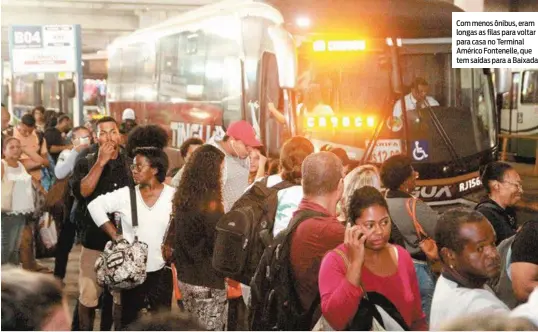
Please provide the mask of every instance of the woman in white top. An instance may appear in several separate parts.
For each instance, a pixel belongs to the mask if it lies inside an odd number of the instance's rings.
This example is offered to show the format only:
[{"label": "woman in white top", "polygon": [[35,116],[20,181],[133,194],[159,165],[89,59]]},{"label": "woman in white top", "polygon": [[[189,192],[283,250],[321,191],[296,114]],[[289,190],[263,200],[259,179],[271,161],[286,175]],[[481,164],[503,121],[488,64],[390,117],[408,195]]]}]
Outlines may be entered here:
[{"label": "woman in white top", "polygon": [[[32,185],[32,178],[19,160],[22,153],[20,141],[16,138],[10,137],[3,142],[4,146],[3,148],[4,158],[1,165],[2,185],[2,191],[8,191],[11,187],[11,206],[4,201],[2,205],[2,220],[1,225],[2,241],[1,264],[11,263],[18,265],[19,261],[18,252],[20,244],[22,231],[25,225],[26,219],[34,210],[34,195]],[[5,195],[10,192],[3,192],[2,198],[6,200]]]},{"label": "woman in white top", "polygon": [[[166,266],[161,251],[161,247],[169,222],[172,209],[172,199],[175,192],[174,188],[163,183],[165,179],[168,166],[168,158],[165,152],[159,148],[147,147],[134,150],[135,157],[131,168],[136,185],[135,189],[136,193],[138,218],[138,228],[136,232],[138,239],[148,245],[147,278],[143,284],[133,289],[122,292],[122,326],[126,326],[136,320],[139,312],[143,309],[147,309],[151,312],[163,310],[171,310],[172,278],[171,270]],[[95,223],[109,235],[112,240],[118,240],[120,236],[132,243],[135,235],[135,230],[132,225],[130,198],[130,192],[127,186],[114,191],[97,197],[88,205],[88,209]],[[116,213],[120,215],[122,235],[118,234],[117,226],[108,218],[111,213]]]}]

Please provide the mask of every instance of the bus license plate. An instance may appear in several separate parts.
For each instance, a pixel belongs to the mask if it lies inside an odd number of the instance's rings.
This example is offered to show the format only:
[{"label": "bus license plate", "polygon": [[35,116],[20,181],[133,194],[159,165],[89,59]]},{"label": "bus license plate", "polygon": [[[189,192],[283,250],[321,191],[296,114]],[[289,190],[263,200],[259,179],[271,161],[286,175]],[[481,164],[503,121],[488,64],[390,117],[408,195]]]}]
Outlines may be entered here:
[{"label": "bus license plate", "polygon": [[[402,154],[401,140],[397,139],[379,139],[377,142],[370,159],[369,162],[376,163],[382,163],[390,157],[394,155]],[[367,141],[366,143],[367,145],[371,142]]]}]

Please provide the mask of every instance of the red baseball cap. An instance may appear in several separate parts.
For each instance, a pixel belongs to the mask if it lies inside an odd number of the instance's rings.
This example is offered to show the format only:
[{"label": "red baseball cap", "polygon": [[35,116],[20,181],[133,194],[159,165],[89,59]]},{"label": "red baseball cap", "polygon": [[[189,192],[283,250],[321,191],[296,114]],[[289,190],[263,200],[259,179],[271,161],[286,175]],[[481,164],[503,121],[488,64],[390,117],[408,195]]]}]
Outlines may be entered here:
[{"label": "red baseball cap", "polygon": [[246,146],[255,147],[259,147],[263,145],[260,142],[256,137],[255,131],[251,124],[244,120],[240,120],[230,124],[227,129],[226,134],[234,139],[242,141]]}]

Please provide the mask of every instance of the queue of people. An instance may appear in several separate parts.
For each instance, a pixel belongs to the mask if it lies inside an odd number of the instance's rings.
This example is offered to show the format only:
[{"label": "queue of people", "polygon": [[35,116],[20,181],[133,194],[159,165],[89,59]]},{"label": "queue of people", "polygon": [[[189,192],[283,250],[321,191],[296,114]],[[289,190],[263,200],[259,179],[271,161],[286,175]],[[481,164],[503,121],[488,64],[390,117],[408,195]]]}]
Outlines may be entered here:
[{"label": "queue of people", "polygon": [[[156,125],[134,126],[124,138],[122,126],[109,116],[95,122],[95,143],[89,127],[71,128],[64,115],[46,128],[41,142],[36,127],[45,123],[43,110],[37,109],[24,116],[13,137],[2,137],[2,264],[20,265],[23,251],[24,228],[30,225],[39,208],[33,197],[50,194],[63,181],[61,227],[56,250],[54,278],[6,267],[2,280],[2,301],[11,297],[2,308],[2,328],[18,329],[93,330],[97,308],[101,312],[100,330],[166,327],[178,330],[241,330],[293,326],[302,329],[329,330],[438,330],[457,326],[469,316],[500,314],[515,323],[538,329],[536,220],[519,227],[511,209],[522,194],[521,178],[508,164],[496,162],[487,166],[481,178],[489,196],[474,209],[456,208],[440,215],[413,195],[418,175],[408,157],[397,155],[386,160],[379,169],[372,165],[353,165],[344,150],[328,148],[318,153],[307,137],[292,137],[283,144],[278,161],[278,171],[270,170],[267,156],[251,125],[244,120],[229,124],[224,135],[212,137],[208,142],[192,137],[180,149],[185,165],[171,175],[166,152],[168,137],[164,129]],[[231,248],[222,248],[226,235],[219,221],[239,211],[256,211],[255,205],[244,205],[243,197],[262,187],[266,195],[275,194],[274,206],[264,206],[263,218],[246,227],[266,227],[271,242],[251,250],[249,241],[255,232],[242,233],[242,248],[263,255],[249,285],[241,273],[225,273],[216,262],[220,249],[240,259]],[[60,281],[65,277],[67,258],[78,235],[82,246],[79,264],[77,310],[68,312]],[[505,269],[510,272],[508,280],[496,280],[497,284],[509,282],[516,305],[510,305],[488,285]],[[55,181],[48,193],[42,184],[41,169],[52,167]],[[511,238],[509,258],[502,260],[496,245]],[[272,275],[274,259],[282,263],[274,270],[284,272],[287,284],[278,284],[282,277]],[[182,315],[172,313],[172,293],[176,294]],[[128,266],[142,266],[143,271],[121,270]],[[25,286],[15,282],[18,277],[34,284]],[[224,225],[242,232],[241,225]],[[4,194],[12,200],[4,206]],[[125,119],[135,121],[128,111]],[[163,254],[168,245],[172,255]],[[249,264],[250,251],[243,266]],[[64,140],[69,130],[71,141]],[[36,315],[28,319],[34,307]],[[124,280],[121,288],[116,279]]]}]

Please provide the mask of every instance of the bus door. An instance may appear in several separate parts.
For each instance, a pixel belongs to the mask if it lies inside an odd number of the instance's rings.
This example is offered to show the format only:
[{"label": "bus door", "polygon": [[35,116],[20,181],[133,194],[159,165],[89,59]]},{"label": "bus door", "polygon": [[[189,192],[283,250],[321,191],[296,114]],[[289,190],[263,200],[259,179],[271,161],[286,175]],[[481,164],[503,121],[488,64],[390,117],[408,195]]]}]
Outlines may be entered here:
[{"label": "bus door", "polygon": [[[525,70],[521,73],[517,73],[520,77],[519,83],[516,87],[519,91],[517,113],[515,119],[513,116],[512,120],[516,122],[517,131],[516,132],[521,135],[533,135],[538,133],[538,70]],[[531,158],[535,156],[536,146],[536,141],[532,140],[517,140],[516,152],[518,156],[525,158]]]},{"label": "bus door", "polygon": [[278,122],[271,114],[269,110],[269,105],[273,106],[277,109],[282,112],[284,104],[282,89],[279,84],[279,76],[276,56],[271,53],[265,52],[262,57],[260,64],[260,72],[261,74],[259,100],[259,122],[261,139],[267,150],[268,155],[279,156],[279,148],[285,139],[286,127]]}]

